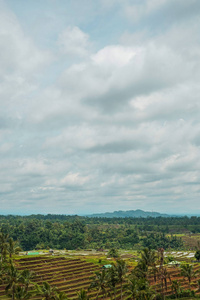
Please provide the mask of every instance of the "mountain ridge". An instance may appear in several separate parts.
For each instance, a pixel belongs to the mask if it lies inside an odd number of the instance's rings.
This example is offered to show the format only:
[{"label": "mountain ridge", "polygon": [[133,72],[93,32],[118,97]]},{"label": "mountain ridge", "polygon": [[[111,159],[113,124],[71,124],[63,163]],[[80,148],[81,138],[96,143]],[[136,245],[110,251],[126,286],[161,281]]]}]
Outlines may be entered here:
[{"label": "mountain ridge", "polygon": [[137,210],[133,210],[123,211],[122,210],[111,212],[99,213],[88,215],[86,216],[88,217],[92,217],[109,218],[113,218],[118,217],[122,218],[131,217],[135,218],[142,217],[146,218],[149,217],[169,217],[171,216],[167,214],[163,214],[158,212],[153,212],[145,211],[138,209]]}]

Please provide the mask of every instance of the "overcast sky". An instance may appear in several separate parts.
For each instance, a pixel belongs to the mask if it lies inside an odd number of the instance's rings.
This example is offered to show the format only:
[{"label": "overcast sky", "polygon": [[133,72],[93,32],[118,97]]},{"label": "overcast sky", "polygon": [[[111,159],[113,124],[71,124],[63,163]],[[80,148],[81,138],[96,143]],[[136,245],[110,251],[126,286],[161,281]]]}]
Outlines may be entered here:
[{"label": "overcast sky", "polygon": [[0,213],[27,214],[38,213],[84,214],[120,210],[139,209],[170,213],[200,213],[200,33],[200,0],[19,0],[0,0]]}]

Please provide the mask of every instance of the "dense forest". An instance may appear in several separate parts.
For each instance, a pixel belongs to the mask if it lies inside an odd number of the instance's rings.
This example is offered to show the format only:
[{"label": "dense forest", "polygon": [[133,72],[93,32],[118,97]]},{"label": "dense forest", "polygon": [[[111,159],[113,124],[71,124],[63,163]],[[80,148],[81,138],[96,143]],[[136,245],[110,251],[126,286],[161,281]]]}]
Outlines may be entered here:
[{"label": "dense forest", "polygon": [[183,242],[180,238],[176,237],[175,233],[190,232],[200,232],[200,217],[173,217],[165,218],[161,217],[153,218],[93,218],[76,216],[56,215],[49,215],[12,216],[14,215],[0,216],[0,229],[14,239],[24,251],[35,249],[53,248],[58,249],[95,249],[102,248],[109,249],[114,247],[120,249],[140,249],[144,247],[148,247],[154,249],[161,247],[165,249],[177,249],[184,248]]}]

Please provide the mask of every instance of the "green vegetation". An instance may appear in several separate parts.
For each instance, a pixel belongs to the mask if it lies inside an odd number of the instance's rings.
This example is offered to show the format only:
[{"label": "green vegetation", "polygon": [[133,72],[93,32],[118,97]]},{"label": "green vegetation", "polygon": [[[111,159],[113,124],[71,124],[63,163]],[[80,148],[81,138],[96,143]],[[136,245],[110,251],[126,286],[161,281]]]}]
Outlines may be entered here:
[{"label": "green vegetation", "polygon": [[187,264],[183,265],[181,267],[181,275],[187,278],[190,286],[191,282],[192,277],[196,277],[196,276],[198,272],[199,271],[194,271],[193,265]]},{"label": "green vegetation", "polygon": [[[166,218],[162,217],[154,218],[94,218],[73,216],[55,215],[33,215],[24,217],[18,216],[0,216],[0,226],[1,230],[6,235],[7,233],[15,244],[13,249],[10,248],[11,256],[17,251],[19,251],[19,247],[25,251],[34,249],[38,250],[51,248],[58,249],[66,249],[70,250],[81,249],[109,249],[113,248],[118,249],[133,249],[138,250],[147,247],[154,249],[161,247],[165,249],[184,249],[191,239],[186,242],[182,239],[186,236],[182,233],[200,232],[200,218],[194,217],[189,218],[185,217],[179,218]],[[0,249],[1,254],[5,249]],[[8,242],[8,237],[5,237]]]},{"label": "green vegetation", "polygon": [[195,254],[195,258],[199,261],[200,261],[200,250],[197,250]]},{"label": "green vegetation", "polygon": [[4,300],[6,295],[13,300],[20,299],[45,299],[49,300],[82,299],[131,299],[135,300],[156,299],[171,299],[189,296],[192,297],[199,292],[200,280],[197,265],[192,265],[189,282],[188,277],[188,271],[182,278],[181,271],[188,268],[186,264],[180,268],[168,267],[164,264],[165,259],[164,252],[162,248],[156,251],[145,248],[140,253],[138,264],[135,268],[131,268],[126,261],[119,259],[113,261],[108,269],[102,268],[102,263],[100,265],[89,263],[85,260],[81,260],[77,258],[47,255],[30,257],[26,256],[16,259],[10,259],[8,252],[3,258],[1,269],[0,297],[4,296]]},{"label": "green vegetation", "polygon": [[[197,263],[200,259],[199,245],[200,236],[196,233],[192,234],[188,229],[195,225],[195,232],[199,225],[199,218],[127,218],[111,218],[113,219],[48,215],[48,216],[37,215],[25,217],[15,216],[0,216],[0,299],[10,298],[14,300],[31,299],[63,300],[68,299],[134,299],[171,299],[185,297],[191,298],[200,293],[200,280],[199,265],[191,261],[195,258]],[[189,248],[195,238],[197,242],[191,246],[197,250],[188,254],[184,251]],[[17,256],[22,249],[27,253],[23,256]],[[51,255],[46,249],[53,248],[55,252]],[[54,249],[66,249],[59,252]],[[109,268],[102,267],[109,264]],[[62,252],[65,257],[59,256]],[[174,262],[171,266],[166,264]]]}]

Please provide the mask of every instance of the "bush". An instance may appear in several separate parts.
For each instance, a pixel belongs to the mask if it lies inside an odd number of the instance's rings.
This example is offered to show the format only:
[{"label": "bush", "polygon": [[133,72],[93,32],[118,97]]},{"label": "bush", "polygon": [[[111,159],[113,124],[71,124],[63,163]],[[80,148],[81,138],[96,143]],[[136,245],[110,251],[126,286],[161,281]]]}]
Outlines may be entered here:
[{"label": "bush", "polygon": [[197,250],[194,256],[199,262],[200,260],[200,250]]},{"label": "bush", "polygon": [[[189,297],[195,297],[195,291],[189,289],[185,290],[181,289],[182,290],[178,293],[178,298]],[[173,295],[167,297],[167,299],[176,299],[177,297],[177,295],[173,294]]]},{"label": "bush", "polygon": [[108,253],[108,257],[118,258],[119,257],[119,253],[118,253],[117,249],[113,248],[111,248]]}]

